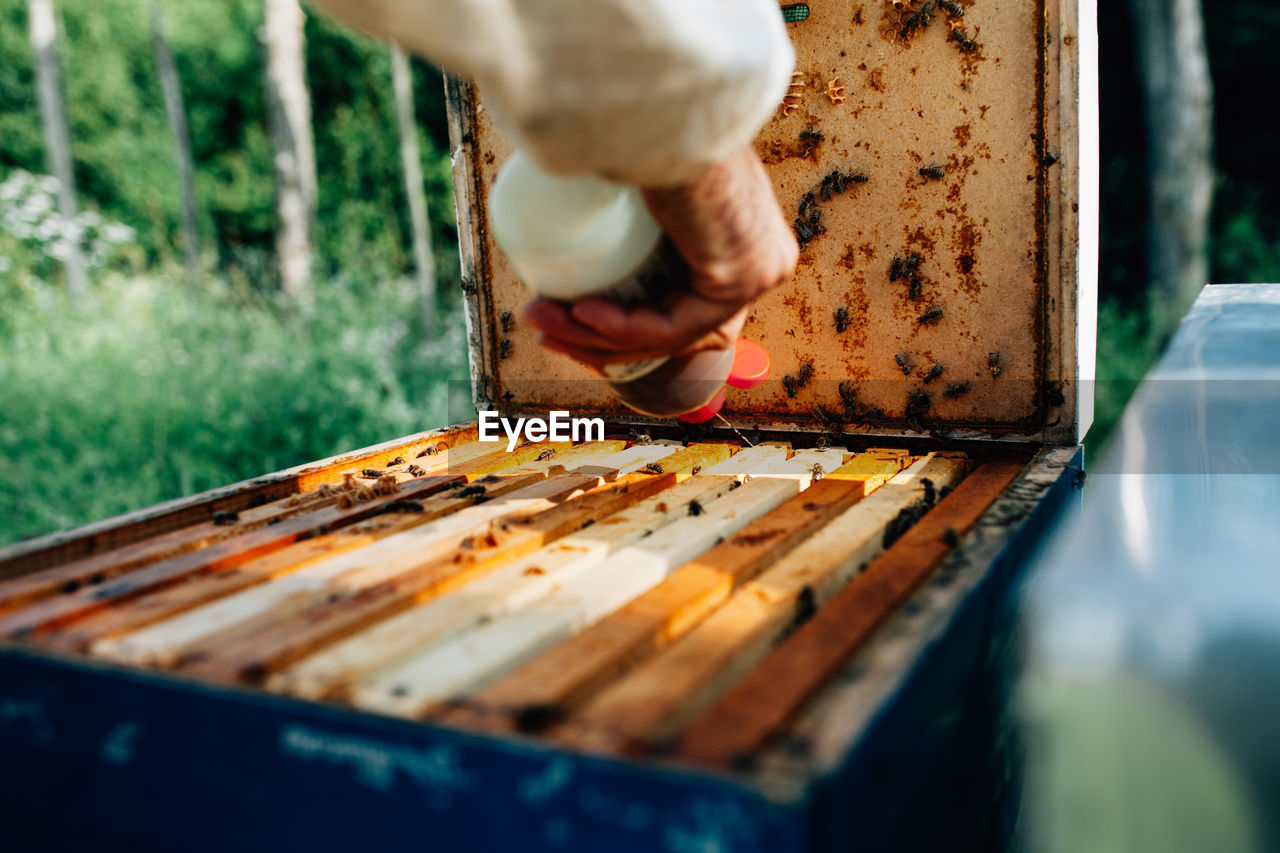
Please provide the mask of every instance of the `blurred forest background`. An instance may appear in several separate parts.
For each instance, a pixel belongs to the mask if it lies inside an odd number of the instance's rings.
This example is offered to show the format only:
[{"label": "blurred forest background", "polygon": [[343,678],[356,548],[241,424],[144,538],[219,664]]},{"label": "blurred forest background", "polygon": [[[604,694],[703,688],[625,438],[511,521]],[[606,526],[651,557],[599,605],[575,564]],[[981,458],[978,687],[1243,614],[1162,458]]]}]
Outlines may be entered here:
[{"label": "blurred forest background", "polygon": [[[448,417],[448,381],[467,376],[443,91],[439,71],[394,51],[312,14],[287,18],[296,0],[0,0],[0,543],[36,535],[444,423]],[[1147,224],[1160,203],[1149,178],[1155,134],[1148,127],[1156,57],[1139,36],[1161,30],[1173,5],[1200,20],[1196,0],[1102,2],[1103,196],[1098,422],[1089,443],[1101,441],[1185,306],[1159,281]],[[1259,0],[1239,0],[1204,8],[1202,44],[1207,44],[1213,101],[1198,95],[1190,116],[1215,142],[1210,181],[1216,194],[1207,230],[1208,281],[1280,281],[1280,189],[1274,175],[1278,142],[1262,130],[1262,87],[1274,77],[1280,18]],[[68,202],[39,94],[42,85],[61,93],[75,197]],[[40,45],[55,49],[60,81],[38,73]],[[1185,101],[1175,74],[1158,99]],[[56,39],[42,38],[41,15],[56,23]],[[288,90],[291,57],[304,97]],[[319,168],[306,170],[308,141]]]}]

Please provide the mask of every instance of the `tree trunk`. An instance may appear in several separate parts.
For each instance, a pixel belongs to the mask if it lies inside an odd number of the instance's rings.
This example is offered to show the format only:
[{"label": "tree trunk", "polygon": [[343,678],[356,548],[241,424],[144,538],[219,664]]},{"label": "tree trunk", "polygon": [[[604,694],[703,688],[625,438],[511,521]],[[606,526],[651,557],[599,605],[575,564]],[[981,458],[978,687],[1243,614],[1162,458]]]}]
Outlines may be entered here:
[{"label": "tree trunk", "polygon": [[46,150],[47,169],[59,182],[58,200],[60,217],[64,220],[63,232],[70,245],[63,263],[68,294],[74,299],[79,300],[87,290],[85,269],[81,252],[81,238],[76,218],[78,212],[68,126],[62,88],[57,43],[57,30],[52,0],[29,0],[29,28],[36,66],[38,93]]},{"label": "tree trunk", "polygon": [[1148,131],[1151,215],[1149,245],[1151,292],[1161,337],[1170,333],[1209,277],[1209,227],[1214,181],[1212,158],[1213,96],[1200,0],[1130,0],[1135,22]]},{"label": "tree trunk", "polygon": [[185,270],[189,286],[196,287],[199,271],[199,250],[194,183],[194,163],[189,133],[185,117],[185,109],[177,72],[164,33],[162,9],[158,3],[153,2],[150,7],[150,18],[155,56],[169,125],[173,136],[183,204]]},{"label": "tree trunk", "polygon": [[424,335],[434,335],[436,287],[433,252],[422,175],[416,123],[414,114],[411,70],[407,54],[398,44],[391,44],[391,58],[393,89],[397,115],[403,171],[411,219],[413,249],[424,324]]},{"label": "tree trunk", "polygon": [[309,93],[306,85],[303,26],[305,17],[296,0],[264,0],[264,22],[261,34],[266,50],[269,132],[274,151],[278,224],[277,251],[283,292],[304,309],[313,303],[311,276],[311,227],[316,201],[316,173]]}]

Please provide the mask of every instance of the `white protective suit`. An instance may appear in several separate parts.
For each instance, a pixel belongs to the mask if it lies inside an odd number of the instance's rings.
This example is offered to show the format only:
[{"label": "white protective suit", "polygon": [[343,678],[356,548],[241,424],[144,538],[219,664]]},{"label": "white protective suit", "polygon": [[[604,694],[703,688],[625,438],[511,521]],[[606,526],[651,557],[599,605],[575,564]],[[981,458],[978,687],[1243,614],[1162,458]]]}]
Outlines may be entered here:
[{"label": "white protective suit", "polygon": [[794,56],[776,0],[330,0],[311,0],[317,8],[375,36],[397,42],[407,49],[477,81],[484,104],[500,127],[550,171],[591,174],[648,187],[684,182],[748,144],[781,101],[793,70]]}]

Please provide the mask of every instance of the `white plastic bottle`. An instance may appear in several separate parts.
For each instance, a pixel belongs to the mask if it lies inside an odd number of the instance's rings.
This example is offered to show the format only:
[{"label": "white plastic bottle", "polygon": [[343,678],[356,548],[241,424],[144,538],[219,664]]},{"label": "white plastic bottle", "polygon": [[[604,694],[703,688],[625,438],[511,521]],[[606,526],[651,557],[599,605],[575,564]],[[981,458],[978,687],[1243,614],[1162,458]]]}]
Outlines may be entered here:
[{"label": "white plastic bottle", "polygon": [[[559,176],[544,171],[524,151],[516,151],[502,167],[489,195],[489,221],[495,238],[533,295],[569,302],[590,295],[602,295],[628,305],[659,302],[671,289],[687,286],[688,269],[648,211],[639,189],[590,176]],[[658,416],[681,415],[698,409],[708,403],[724,385],[733,363],[734,350],[706,350],[683,356],[607,366],[603,373],[622,402],[642,413]]]}]

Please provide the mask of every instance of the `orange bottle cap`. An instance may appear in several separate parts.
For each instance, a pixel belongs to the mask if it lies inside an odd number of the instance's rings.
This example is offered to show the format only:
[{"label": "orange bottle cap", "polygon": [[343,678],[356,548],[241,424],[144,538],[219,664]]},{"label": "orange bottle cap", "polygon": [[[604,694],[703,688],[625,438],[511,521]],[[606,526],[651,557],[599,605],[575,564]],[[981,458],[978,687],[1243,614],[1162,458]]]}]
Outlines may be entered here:
[{"label": "orange bottle cap", "polygon": [[706,422],[717,415],[725,403],[725,391],[722,387],[710,401],[698,409],[678,416],[681,421],[694,424]]},{"label": "orange bottle cap", "polygon": [[734,361],[727,381],[728,385],[738,389],[749,389],[757,386],[768,378],[771,366],[771,359],[763,347],[753,341],[739,338],[735,344]]}]

